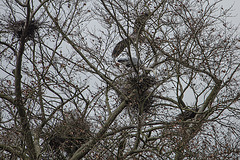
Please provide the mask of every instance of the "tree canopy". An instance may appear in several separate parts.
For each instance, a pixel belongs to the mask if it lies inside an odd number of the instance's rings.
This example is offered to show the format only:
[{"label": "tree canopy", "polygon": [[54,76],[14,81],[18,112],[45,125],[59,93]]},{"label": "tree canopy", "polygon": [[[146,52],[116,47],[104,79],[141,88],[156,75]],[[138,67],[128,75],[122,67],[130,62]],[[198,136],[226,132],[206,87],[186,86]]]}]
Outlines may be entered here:
[{"label": "tree canopy", "polygon": [[85,159],[174,159],[178,160],[187,159],[237,159],[240,155],[240,102],[240,74],[240,45],[239,28],[228,21],[231,14],[231,8],[225,8],[220,5],[221,1],[197,0],[99,0],[92,1],[78,0],[37,0],[5,0],[0,3],[0,75],[0,155],[1,159],[21,159],[25,160],[50,159],[68,159],[72,160]]}]

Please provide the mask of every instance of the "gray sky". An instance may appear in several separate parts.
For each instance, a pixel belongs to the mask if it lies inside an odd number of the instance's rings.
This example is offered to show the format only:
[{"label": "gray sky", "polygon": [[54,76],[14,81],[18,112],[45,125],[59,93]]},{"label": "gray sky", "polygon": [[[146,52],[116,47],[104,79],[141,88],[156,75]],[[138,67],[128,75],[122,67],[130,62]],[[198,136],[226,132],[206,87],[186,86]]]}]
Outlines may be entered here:
[{"label": "gray sky", "polygon": [[235,25],[239,25],[240,23],[240,0],[223,0],[223,2],[221,2],[221,4],[224,9],[228,8],[232,5],[233,5],[233,9],[232,7],[233,12],[233,16],[237,16],[235,17],[233,17],[229,20],[233,21],[231,22],[235,24]]}]

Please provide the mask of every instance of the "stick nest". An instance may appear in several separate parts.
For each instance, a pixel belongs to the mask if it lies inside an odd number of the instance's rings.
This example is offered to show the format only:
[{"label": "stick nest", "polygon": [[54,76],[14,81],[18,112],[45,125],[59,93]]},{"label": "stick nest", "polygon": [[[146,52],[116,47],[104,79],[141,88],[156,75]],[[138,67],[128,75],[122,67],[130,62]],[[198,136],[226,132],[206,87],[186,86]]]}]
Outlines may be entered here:
[{"label": "stick nest", "polygon": [[[15,37],[19,39],[22,37],[25,26],[25,22],[27,21],[23,20],[15,21],[9,18],[7,26],[7,28],[13,35]],[[37,33],[39,28],[41,27],[42,23],[41,23],[37,20],[31,20],[28,26],[28,28],[26,32],[26,39],[29,40],[33,40],[35,37],[36,33]]]},{"label": "stick nest", "polygon": [[[70,155],[75,152],[78,148],[80,148],[82,144],[89,140],[90,136],[90,127],[88,122],[84,120],[79,116],[75,117],[71,115],[71,116],[64,120],[56,124],[53,127],[49,133],[46,133],[49,141],[49,145],[52,147],[50,148],[56,152],[54,153],[58,153],[59,151],[63,151]],[[49,128],[48,131],[50,130]]]},{"label": "stick nest", "polygon": [[[131,77],[128,77],[123,80],[124,83],[120,85],[122,93],[129,97],[129,98],[126,105],[127,105],[127,107],[135,111],[139,111],[141,110],[146,113],[151,113],[152,108],[153,110],[154,103],[155,101],[153,95],[154,95],[153,88],[154,90],[154,85],[157,83],[155,77],[143,74],[143,75]],[[130,98],[129,95],[132,95]],[[121,99],[122,101],[125,99]]]}]

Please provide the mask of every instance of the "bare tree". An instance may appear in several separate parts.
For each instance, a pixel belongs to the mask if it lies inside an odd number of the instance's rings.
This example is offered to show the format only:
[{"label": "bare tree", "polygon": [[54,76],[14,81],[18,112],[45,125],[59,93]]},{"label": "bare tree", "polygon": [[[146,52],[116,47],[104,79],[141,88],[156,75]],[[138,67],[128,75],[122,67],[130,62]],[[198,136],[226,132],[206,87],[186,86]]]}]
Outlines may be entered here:
[{"label": "bare tree", "polygon": [[145,0],[131,1],[108,0],[90,1],[79,0],[69,1],[60,0],[56,1],[46,0],[33,1],[29,0],[23,1],[1,1],[1,18],[0,39],[1,59],[0,68],[1,72],[0,95],[1,100],[0,139],[0,156],[4,159],[69,159],[73,160],[82,159],[177,159],[237,159],[240,153],[239,106],[239,45],[238,28],[228,22],[231,10],[219,6],[220,1],[214,3],[207,0],[191,1],[159,0],[143,1]]}]

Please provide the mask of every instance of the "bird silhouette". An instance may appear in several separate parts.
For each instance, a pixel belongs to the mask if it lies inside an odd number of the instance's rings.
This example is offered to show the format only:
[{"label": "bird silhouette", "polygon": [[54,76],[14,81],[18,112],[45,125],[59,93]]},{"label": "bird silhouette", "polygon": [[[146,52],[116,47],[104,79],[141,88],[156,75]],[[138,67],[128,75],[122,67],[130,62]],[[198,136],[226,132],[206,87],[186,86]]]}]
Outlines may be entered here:
[{"label": "bird silhouette", "polygon": [[146,22],[149,18],[150,13],[146,13],[142,14],[136,18],[134,25],[133,32],[130,36],[125,39],[124,39],[116,44],[112,53],[112,57],[115,59],[116,58],[122,53],[124,49],[130,45],[131,45],[132,41],[136,41],[137,37],[141,36],[142,33],[144,29]]},{"label": "bird silhouette", "polygon": [[114,59],[120,55],[126,47],[127,47],[131,44],[131,40],[128,38],[124,39],[122,41],[118,42],[116,46],[115,45],[114,49],[112,53],[112,56]]}]

